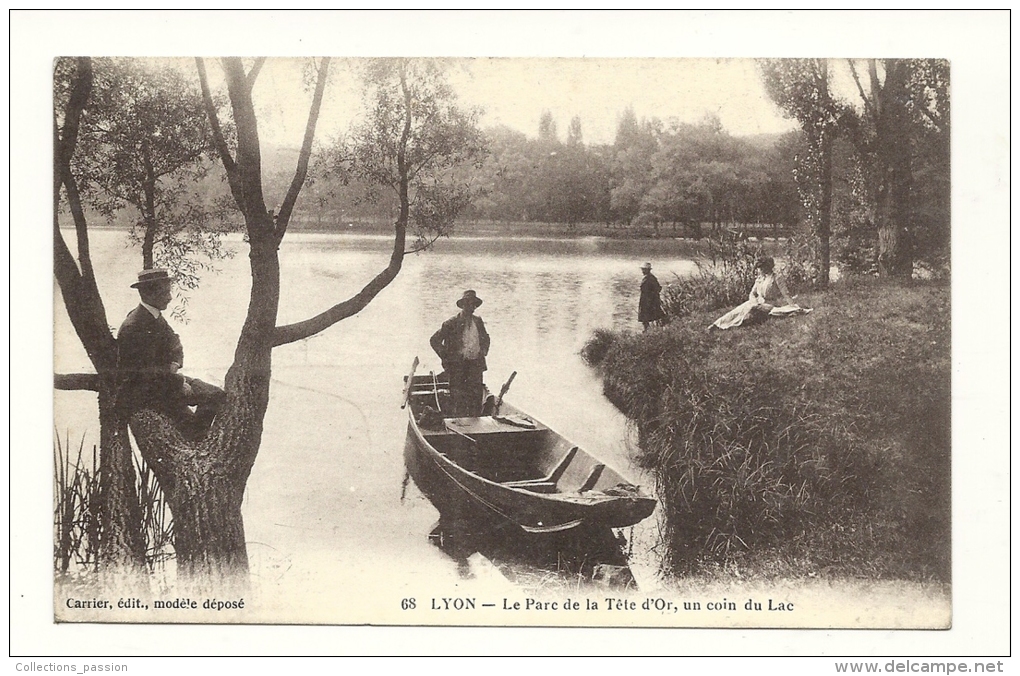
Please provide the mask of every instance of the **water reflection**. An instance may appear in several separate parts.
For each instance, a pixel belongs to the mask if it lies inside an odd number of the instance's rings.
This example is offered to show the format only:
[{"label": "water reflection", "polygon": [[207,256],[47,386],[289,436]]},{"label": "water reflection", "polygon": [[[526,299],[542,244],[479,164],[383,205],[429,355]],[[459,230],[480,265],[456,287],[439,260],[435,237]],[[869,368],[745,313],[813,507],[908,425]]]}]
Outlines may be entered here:
[{"label": "water reflection", "polygon": [[629,567],[628,542],[623,532],[603,527],[587,525],[556,533],[540,534],[527,533],[511,524],[476,531],[459,531],[438,525],[429,534],[429,540],[455,562],[462,577],[470,580],[476,574],[471,562],[477,553],[485,557],[510,581],[523,586],[551,587],[593,582],[615,588],[633,587],[636,583]]}]

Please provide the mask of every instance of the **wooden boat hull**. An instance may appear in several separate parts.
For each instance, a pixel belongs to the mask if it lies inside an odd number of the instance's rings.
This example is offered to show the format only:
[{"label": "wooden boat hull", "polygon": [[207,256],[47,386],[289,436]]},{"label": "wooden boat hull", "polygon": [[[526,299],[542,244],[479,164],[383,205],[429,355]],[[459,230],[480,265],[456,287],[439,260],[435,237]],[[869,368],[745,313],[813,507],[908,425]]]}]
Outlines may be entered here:
[{"label": "wooden boat hull", "polygon": [[[428,389],[429,377],[416,377],[410,394],[409,418],[404,453],[406,467],[415,484],[427,496],[440,513],[443,521],[465,528],[488,528],[494,523],[508,523],[532,533],[558,532],[587,524],[615,528],[633,525],[652,514],[656,501],[602,463],[550,429],[504,402],[498,417],[444,418],[433,415],[429,427],[419,423],[430,398],[438,405],[441,398]],[[519,427],[531,421],[533,428]]]}]

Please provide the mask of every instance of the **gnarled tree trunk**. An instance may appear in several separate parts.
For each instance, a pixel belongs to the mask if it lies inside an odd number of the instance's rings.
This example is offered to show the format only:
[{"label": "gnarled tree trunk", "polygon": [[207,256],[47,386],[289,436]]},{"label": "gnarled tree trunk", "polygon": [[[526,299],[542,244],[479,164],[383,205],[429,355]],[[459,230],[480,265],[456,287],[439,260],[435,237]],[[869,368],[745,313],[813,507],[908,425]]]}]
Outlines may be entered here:
[{"label": "gnarled tree trunk", "polygon": [[244,397],[230,396],[206,437],[198,442],[191,442],[183,438],[167,418],[150,410],[143,410],[132,416],[131,428],[143,456],[157,477],[174,519],[174,543],[178,575],[187,587],[218,588],[243,586],[248,572],[248,564],[241,508],[245,486],[259,448],[262,430],[262,417]]},{"label": "gnarled tree trunk", "polygon": [[100,461],[99,466],[102,532],[100,539],[100,557],[104,568],[115,574],[125,572],[140,573],[144,565],[145,545],[142,533],[142,511],[136,483],[136,476],[127,424],[117,413],[114,406],[113,387],[114,376],[106,375],[101,380],[108,381],[108,385],[101,385],[98,395],[100,430]]},{"label": "gnarled tree trunk", "polygon": [[[100,427],[100,446],[101,527],[99,547],[100,564],[104,571],[114,574],[127,573],[134,576],[144,569],[144,548],[141,513],[126,423],[120,419],[115,407],[117,350],[115,340],[110,331],[103,302],[98,289],[91,259],[87,224],[76,180],[71,171],[71,158],[76,148],[80,122],[91,92],[93,78],[91,60],[81,57],[76,62],[70,95],[65,108],[63,125],[59,130],[54,119],[54,172],[53,179],[54,271],[69,318],[98,375],[91,378],[84,388],[98,392]],[[76,261],[63,238],[59,222],[61,188],[65,191],[74,223],[78,257]]]}]

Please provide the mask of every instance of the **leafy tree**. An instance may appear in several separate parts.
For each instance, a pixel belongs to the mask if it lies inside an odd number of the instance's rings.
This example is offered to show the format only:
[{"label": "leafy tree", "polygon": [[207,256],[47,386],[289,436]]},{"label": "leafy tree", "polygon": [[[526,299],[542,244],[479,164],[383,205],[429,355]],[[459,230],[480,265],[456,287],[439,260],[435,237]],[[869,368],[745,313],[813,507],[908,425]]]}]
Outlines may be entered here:
[{"label": "leafy tree", "polygon": [[581,120],[579,116],[574,116],[571,120],[568,130],[567,141],[567,147],[578,147],[583,146],[583,133]]},{"label": "leafy tree", "polygon": [[766,59],[758,62],[767,93],[784,114],[797,120],[805,133],[806,151],[799,159],[797,179],[803,204],[811,224],[817,283],[825,286],[829,279],[832,206],[832,176],[833,146],[844,109],[831,95],[829,84],[829,63],[823,59]]},{"label": "leafy tree", "polygon": [[137,59],[98,59],[93,61],[94,82],[88,108],[83,116],[72,168],[86,203],[109,218],[126,207],[139,214],[129,234],[141,247],[142,268],[167,267],[177,279],[177,288],[190,289],[197,287],[199,272],[227,254],[219,242],[226,210],[199,193],[200,184],[211,172],[212,139],[198,86],[174,66],[149,64]]},{"label": "leafy tree", "polygon": [[522,133],[502,126],[486,130],[485,137],[489,153],[475,172],[475,182],[481,190],[468,209],[473,216],[495,220],[522,221],[530,220],[531,215],[527,185],[532,163],[528,153],[528,138]]},{"label": "leafy tree", "polygon": [[948,61],[937,59],[910,60],[908,109],[913,117],[913,181],[911,214],[912,218],[914,253],[918,261],[938,273],[948,269],[951,226],[951,171],[950,134],[951,116],[949,87],[950,83],[950,69]]},{"label": "leafy tree", "polygon": [[486,154],[484,137],[476,125],[480,110],[463,110],[457,106],[455,95],[445,79],[441,62],[430,60],[385,59],[371,62],[365,73],[366,98],[372,105],[370,117],[332,150],[333,171],[345,181],[354,179],[390,190],[396,206],[398,227],[404,229],[410,226],[415,238],[411,251],[420,251],[429,246],[440,236],[449,234],[456,218],[469,204],[479,188],[457,174],[457,168],[468,163],[480,165]]},{"label": "leafy tree", "polygon": [[[207,80],[204,61],[196,60],[205,110],[233,199],[244,220],[252,278],[248,310],[225,381],[226,401],[204,439],[186,440],[169,419],[151,410],[138,411],[128,420],[119,419],[112,404],[116,379],[116,344],[105,315],[89,248],[88,225],[78,179],[71,167],[76,156],[82,119],[93,91],[93,67],[89,58],[60,64],[68,78],[56,91],[54,198],[55,274],[71,321],[98,373],[57,376],[57,387],[94,389],[99,393],[101,469],[107,493],[100,555],[107,567],[139,571],[141,567],[140,517],[127,432],[129,423],[143,457],[155,473],[172,512],[179,579],[204,586],[246,581],[247,563],[241,505],[245,485],[260,446],[264,418],[269,402],[273,349],[312,335],[360,311],[398,275],[405,252],[410,200],[402,200],[401,216],[394,224],[392,253],[389,263],[356,294],[301,322],[277,326],[280,286],[279,252],[306,177],[319,111],[328,74],[329,59],[317,60],[307,124],[294,175],[277,211],[268,210],[264,194],[260,140],[252,93],[265,58],[248,62],[231,57],[222,60],[234,134],[225,129]],[[398,145],[382,149],[405,171],[428,164],[429,158],[417,154],[416,148],[446,148],[445,156],[461,156],[455,146],[462,138],[442,143],[409,144],[415,125],[414,111],[425,110],[408,105],[404,86],[396,103],[404,113],[394,116],[377,109],[378,139],[398,138]],[[75,225],[77,257],[69,251],[59,227],[59,207],[65,198]],[[419,139],[432,139],[428,118],[418,127]],[[397,186],[406,197],[411,172]],[[374,101],[378,109],[393,99],[385,98]],[[395,134],[385,126],[397,123]]]},{"label": "leafy tree", "polygon": [[549,144],[558,144],[557,127],[556,123],[550,111],[544,110],[540,116],[539,125],[539,141]]},{"label": "leafy tree", "polygon": [[[54,231],[54,272],[68,316],[95,370],[95,374],[55,376],[55,386],[59,389],[81,389],[97,391],[100,429],[99,457],[101,526],[99,535],[98,558],[103,573],[138,575],[144,570],[144,545],[141,526],[142,514],[136,487],[127,424],[117,413],[115,402],[117,379],[117,346],[110,329],[91,258],[88,226],[79,181],[72,168],[85,110],[92,93],[94,74],[91,60],[87,58],[57,60],[55,71],[53,219]],[[65,200],[73,221],[77,256],[71,252],[60,229],[60,212]]]},{"label": "leafy tree", "polygon": [[[948,244],[948,173],[949,71],[947,62],[935,60],[871,59],[866,61],[867,79],[865,84],[854,59],[848,62],[861,99],[862,111],[854,117],[851,129],[864,163],[874,203],[874,215],[878,247],[878,271],[881,276],[910,277],[920,241],[928,240],[929,248],[938,249]],[[927,199],[919,203],[915,196],[914,168],[917,162],[924,162]],[[918,238],[920,231],[928,231],[928,237]],[[919,215],[921,210],[927,211],[926,218]]]},{"label": "leafy tree", "polygon": [[662,124],[655,119],[638,122],[632,109],[628,108],[624,112],[619,122],[614,143],[615,159],[612,172],[611,205],[614,216],[625,223],[631,223],[640,211],[642,199],[652,185],[652,157],[658,149],[658,139],[662,131]]}]

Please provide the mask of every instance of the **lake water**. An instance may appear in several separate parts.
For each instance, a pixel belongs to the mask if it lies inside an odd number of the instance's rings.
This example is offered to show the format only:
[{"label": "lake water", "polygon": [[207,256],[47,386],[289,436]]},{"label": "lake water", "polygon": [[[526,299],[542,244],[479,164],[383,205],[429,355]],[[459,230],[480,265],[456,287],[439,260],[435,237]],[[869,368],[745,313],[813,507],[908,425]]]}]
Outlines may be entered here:
[{"label": "lake water", "polygon": [[[440,324],[458,311],[455,302],[466,288],[475,289],[485,303],[478,310],[492,338],[486,382],[494,391],[517,370],[508,399],[645,486],[651,481],[630,465],[631,443],[625,420],[602,395],[600,381],[583,363],[578,352],[596,328],[641,330],[636,318],[641,263],[649,260],[661,283],[694,270],[688,244],[679,241],[531,240],[462,239],[440,240],[433,251],[407,257],[399,277],[363,311],[314,337],[275,349],[271,398],[261,450],[249,480],[243,509],[253,575],[265,584],[320,590],[420,584],[422,580],[462,584],[456,563],[427,542],[437,512],[413,487],[401,502],[406,413],[399,408],[402,380],[416,355],[423,361],[418,373],[441,368],[427,341]],[[291,233],[281,249],[282,293],[279,324],[301,320],[351,295],[387,264],[390,241],[382,237]],[[171,321],[185,345],[185,373],[221,385],[246,311],[249,283],[246,248],[238,237],[228,243],[239,255],[218,264],[219,274],[206,273],[200,289],[190,293],[186,323]],[[128,247],[125,232],[103,230],[93,233],[92,251],[110,323],[116,327],[139,300],[130,285],[140,267],[139,251]],[[55,406],[56,430],[95,436],[94,394],[57,392]],[[60,373],[89,368],[58,296],[55,307],[55,368]],[[637,553],[653,570],[654,516],[635,537]],[[287,619],[288,607],[283,603],[272,618]],[[365,617],[356,609],[345,609],[343,618]]]}]

